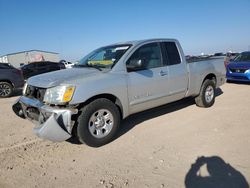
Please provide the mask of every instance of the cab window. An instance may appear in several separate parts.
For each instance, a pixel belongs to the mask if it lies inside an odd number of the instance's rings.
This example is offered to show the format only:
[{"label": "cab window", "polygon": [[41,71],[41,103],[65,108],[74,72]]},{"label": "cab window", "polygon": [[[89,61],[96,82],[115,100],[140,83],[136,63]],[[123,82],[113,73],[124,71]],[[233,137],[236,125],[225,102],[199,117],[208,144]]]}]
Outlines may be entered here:
[{"label": "cab window", "polygon": [[177,47],[175,43],[176,42],[164,42],[163,45],[163,47],[165,51],[165,55],[167,60],[167,64],[169,65],[173,65],[180,64],[181,62],[181,60],[179,52]]},{"label": "cab window", "polygon": [[127,62],[127,67],[134,62],[139,61],[143,64],[142,65],[143,69],[150,69],[163,66],[162,65],[161,56],[161,51],[160,47],[158,43],[152,43],[144,45],[135,51],[132,55]]},{"label": "cab window", "polygon": [[0,63],[0,69],[12,69],[15,68],[10,65],[11,64],[4,63]]}]

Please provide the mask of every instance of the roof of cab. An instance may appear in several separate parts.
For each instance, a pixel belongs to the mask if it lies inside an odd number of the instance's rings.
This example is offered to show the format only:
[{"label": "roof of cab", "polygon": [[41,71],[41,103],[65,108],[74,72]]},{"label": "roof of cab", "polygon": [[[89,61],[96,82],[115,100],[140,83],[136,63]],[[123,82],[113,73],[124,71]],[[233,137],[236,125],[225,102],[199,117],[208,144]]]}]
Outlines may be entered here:
[{"label": "roof of cab", "polygon": [[[177,41],[176,39],[164,38],[156,38],[154,39],[155,38],[151,39],[137,40],[132,41],[122,42],[121,42],[113,44],[111,45],[123,45],[127,44],[136,45],[149,42],[159,42],[164,40],[167,41]],[[110,44],[109,46],[111,46]]]}]

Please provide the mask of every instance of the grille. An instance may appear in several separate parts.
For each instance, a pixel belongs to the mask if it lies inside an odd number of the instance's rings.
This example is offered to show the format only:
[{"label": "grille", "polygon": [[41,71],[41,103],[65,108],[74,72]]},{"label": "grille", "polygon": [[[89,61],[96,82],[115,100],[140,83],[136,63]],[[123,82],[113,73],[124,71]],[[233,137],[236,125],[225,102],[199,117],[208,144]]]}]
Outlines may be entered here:
[{"label": "grille", "polygon": [[46,90],[45,88],[40,88],[29,85],[28,85],[26,90],[25,95],[26,96],[30,98],[34,98],[40,100],[38,101],[43,101]]},{"label": "grille", "polygon": [[230,71],[234,73],[246,73],[244,72],[248,69],[234,69],[230,68]]},{"label": "grille", "polygon": [[248,80],[248,78],[243,76],[232,76],[232,78],[242,80]]}]

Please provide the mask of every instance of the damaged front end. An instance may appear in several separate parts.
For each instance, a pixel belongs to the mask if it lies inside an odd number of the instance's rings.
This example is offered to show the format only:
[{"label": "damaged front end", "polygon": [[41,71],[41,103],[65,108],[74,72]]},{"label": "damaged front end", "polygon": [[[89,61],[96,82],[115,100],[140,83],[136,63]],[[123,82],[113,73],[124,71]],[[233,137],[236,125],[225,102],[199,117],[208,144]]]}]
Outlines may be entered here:
[{"label": "damaged front end", "polygon": [[75,108],[71,108],[55,106],[50,106],[45,104],[39,100],[35,98],[30,98],[26,96],[21,96],[18,100],[12,107],[16,115],[22,118],[27,119],[31,121],[36,124],[33,130],[36,135],[41,138],[56,142],[64,141],[70,138],[74,124],[74,121],[72,121],[72,115],[77,114],[78,110]]}]

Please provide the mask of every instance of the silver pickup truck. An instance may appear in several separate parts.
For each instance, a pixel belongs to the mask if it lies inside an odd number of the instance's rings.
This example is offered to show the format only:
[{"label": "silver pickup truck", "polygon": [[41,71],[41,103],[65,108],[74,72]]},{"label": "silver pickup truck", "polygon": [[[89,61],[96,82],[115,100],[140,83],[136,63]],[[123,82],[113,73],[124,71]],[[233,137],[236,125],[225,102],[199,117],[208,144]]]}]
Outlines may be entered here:
[{"label": "silver pickup truck", "polygon": [[217,60],[187,63],[182,49],[178,41],[173,39],[152,39],[150,40],[134,41],[114,44],[100,48],[90,53],[71,69],[62,70],[35,76],[29,79],[24,89],[23,94],[13,106],[14,112],[20,117],[29,119],[36,124],[34,131],[39,137],[53,141],[63,141],[68,139],[73,136],[79,139],[80,142],[85,143],[90,146],[97,147],[109,143],[114,137],[119,127],[121,120],[132,114],[185,98],[186,97],[194,97],[197,106],[204,107],[209,107],[213,105],[215,100],[215,89],[220,86],[225,82],[225,70],[223,61],[215,61]]}]

